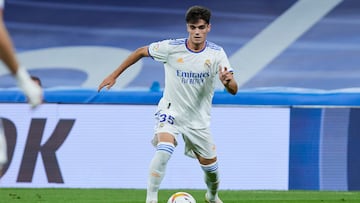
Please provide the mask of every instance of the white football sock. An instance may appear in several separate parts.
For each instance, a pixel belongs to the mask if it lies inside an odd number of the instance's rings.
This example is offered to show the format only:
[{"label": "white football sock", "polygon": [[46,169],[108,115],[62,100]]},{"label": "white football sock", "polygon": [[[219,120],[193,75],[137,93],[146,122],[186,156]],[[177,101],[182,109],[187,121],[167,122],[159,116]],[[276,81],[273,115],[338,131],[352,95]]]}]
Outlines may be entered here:
[{"label": "white football sock", "polygon": [[210,200],[214,200],[217,196],[220,179],[219,177],[218,164],[219,163],[215,162],[214,163],[207,165],[201,165],[205,175],[204,179],[207,186],[207,190],[208,196],[210,199]]},{"label": "white football sock", "polygon": [[175,147],[172,143],[164,142],[159,142],[157,146],[155,154],[150,164],[149,174],[148,181],[147,194],[146,201],[149,202],[152,200],[157,200],[158,198],[158,191],[161,183],[165,175],[166,168],[168,161],[170,158],[173,152]]}]

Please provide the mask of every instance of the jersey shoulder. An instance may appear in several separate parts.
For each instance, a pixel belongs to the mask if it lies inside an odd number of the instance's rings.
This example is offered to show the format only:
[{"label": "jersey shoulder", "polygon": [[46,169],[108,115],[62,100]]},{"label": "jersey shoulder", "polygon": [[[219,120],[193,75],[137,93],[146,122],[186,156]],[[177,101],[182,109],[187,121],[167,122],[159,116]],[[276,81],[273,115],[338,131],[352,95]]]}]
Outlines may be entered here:
[{"label": "jersey shoulder", "polygon": [[207,46],[206,44],[207,48],[217,51],[220,51],[224,49],[220,46],[212,42],[208,41],[207,42]]},{"label": "jersey shoulder", "polygon": [[182,39],[169,39],[168,42],[169,40],[169,45],[184,45],[186,43],[186,39],[184,38],[180,38]]}]

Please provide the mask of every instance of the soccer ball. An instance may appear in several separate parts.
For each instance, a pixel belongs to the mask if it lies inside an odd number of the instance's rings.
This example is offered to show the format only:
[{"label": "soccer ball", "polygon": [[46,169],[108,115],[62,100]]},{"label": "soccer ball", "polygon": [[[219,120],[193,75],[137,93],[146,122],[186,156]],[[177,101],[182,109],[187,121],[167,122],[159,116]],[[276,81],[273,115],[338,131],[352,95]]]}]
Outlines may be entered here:
[{"label": "soccer ball", "polygon": [[174,194],[168,199],[167,203],[196,203],[196,201],[193,196],[188,193],[184,192],[178,192]]}]

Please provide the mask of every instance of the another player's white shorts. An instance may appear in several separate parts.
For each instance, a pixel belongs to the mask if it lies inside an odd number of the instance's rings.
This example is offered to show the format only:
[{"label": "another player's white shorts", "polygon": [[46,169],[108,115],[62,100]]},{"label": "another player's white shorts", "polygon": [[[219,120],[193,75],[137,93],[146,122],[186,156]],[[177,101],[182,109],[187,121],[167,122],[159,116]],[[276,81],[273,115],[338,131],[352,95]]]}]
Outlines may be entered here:
[{"label": "another player's white shorts", "polygon": [[195,153],[199,155],[204,158],[209,159],[216,157],[216,148],[209,128],[201,129],[194,129],[184,126],[180,126],[173,123],[167,119],[159,119],[159,115],[164,114],[163,110],[155,114],[156,120],[155,131],[155,135],[152,141],[152,145],[156,146],[158,142],[157,134],[164,132],[169,133],[173,135],[175,139],[175,146],[177,146],[177,141],[181,135],[185,143],[185,155],[190,156],[188,157],[196,158]]}]

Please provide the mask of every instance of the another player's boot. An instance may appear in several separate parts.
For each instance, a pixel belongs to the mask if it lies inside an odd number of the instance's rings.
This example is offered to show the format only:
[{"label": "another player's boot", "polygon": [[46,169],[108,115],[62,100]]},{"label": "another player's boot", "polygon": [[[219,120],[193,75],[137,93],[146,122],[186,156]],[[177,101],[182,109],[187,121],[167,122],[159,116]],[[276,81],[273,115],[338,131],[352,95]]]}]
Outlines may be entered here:
[{"label": "another player's boot", "polygon": [[205,201],[208,203],[223,203],[223,201],[216,195],[215,199],[214,200],[210,200],[209,194],[207,192],[205,195]]}]

